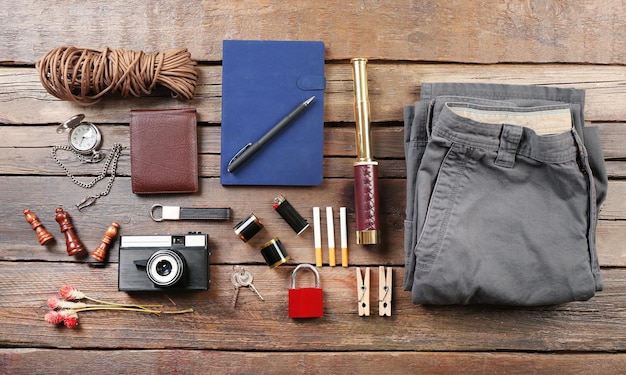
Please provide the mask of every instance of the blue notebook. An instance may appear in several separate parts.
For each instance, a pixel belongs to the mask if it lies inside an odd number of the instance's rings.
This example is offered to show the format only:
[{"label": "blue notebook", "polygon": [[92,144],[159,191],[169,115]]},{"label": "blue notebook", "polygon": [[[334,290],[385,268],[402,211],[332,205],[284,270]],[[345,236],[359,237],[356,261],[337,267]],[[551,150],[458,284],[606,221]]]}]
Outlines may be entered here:
[{"label": "blue notebook", "polygon": [[[325,81],[324,72],[324,43],[317,41],[246,41],[224,40],[223,48],[221,150],[221,161],[220,180],[223,185],[255,185],[310,186],[321,185],[323,178],[324,98]],[[311,96],[315,96],[313,102],[244,164],[231,173],[227,170],[228,162],[247,144],[257,141],[285,116]]]}]

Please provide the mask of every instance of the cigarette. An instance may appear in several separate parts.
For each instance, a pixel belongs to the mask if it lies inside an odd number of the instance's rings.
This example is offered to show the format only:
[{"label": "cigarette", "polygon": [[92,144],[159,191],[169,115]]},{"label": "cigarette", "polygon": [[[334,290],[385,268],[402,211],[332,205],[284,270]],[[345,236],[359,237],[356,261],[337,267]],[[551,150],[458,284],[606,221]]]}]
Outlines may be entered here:
[{"label": "cigarette", "polygon": [[347,232],[347,224],[346,211],[346,207],[340,207],[340,235],[342,262],[342,267],[348,267],[348,253]]},{"label": "cigarette", "polygon": [[314,242],[316,261],[316,267],[322,267],[322,260],[321,237],[320,213],[320,207],[313,207],[314,234]]},{"label": "cigarette", "polygon": [[329,259],[329,266],[336,266],[335,242],[334,233],[334,228],[333,211],[332,207],[326,207],[326,213],[327,227],[328,237]]}]

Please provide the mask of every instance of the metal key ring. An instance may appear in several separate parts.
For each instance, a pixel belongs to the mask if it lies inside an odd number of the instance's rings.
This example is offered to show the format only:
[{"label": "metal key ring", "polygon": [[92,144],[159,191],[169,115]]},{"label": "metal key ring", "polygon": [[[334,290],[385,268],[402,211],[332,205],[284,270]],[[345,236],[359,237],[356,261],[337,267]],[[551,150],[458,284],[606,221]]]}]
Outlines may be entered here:
[{"label": "metal key ring", "polygon": [[158,204],[154,204],[151,208],[149,213],[151,218],[155,221],[158,222],[164,221],[163,220],[162,214],[161,217],[156,217],[154,214],[155,210],[159,208],[161,209],[161,214],[162,212],[163,205]]}]

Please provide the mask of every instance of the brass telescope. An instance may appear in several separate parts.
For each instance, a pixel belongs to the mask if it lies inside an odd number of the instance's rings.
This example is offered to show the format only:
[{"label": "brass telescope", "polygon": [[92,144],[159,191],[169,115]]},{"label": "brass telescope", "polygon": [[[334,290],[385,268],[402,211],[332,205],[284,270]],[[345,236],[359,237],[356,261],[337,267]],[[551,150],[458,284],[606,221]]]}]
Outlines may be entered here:
[{"label": "brass telescope", "polygon": [[378,170],[378,162],[374,161],[372,155],[372,137],[370,123],[370,110],[366,68],[368,59],[362,58],[351,59],[353,74],[355,100],[354,111],[356,127],[356,139],[357,159],[354,165],[354,180],[356,223],[356,244],[378,244],[380,240],[379,215]]}]

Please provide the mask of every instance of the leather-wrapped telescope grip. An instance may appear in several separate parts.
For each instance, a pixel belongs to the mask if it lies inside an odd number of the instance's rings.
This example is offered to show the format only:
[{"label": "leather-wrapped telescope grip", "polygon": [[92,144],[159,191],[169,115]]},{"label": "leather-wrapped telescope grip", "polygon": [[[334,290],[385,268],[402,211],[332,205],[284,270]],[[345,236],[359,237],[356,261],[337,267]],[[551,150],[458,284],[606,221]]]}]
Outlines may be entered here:
[{"label": "leather-wrapped telescope grip", "polygon": [[380,223],[378,212],[379,212],[378,170],[378,162],[363,163],[354,165],[354,174],[356,221],[357,239],[357,243],[364,244],[374,244],[378,243],[379,222]]}]

